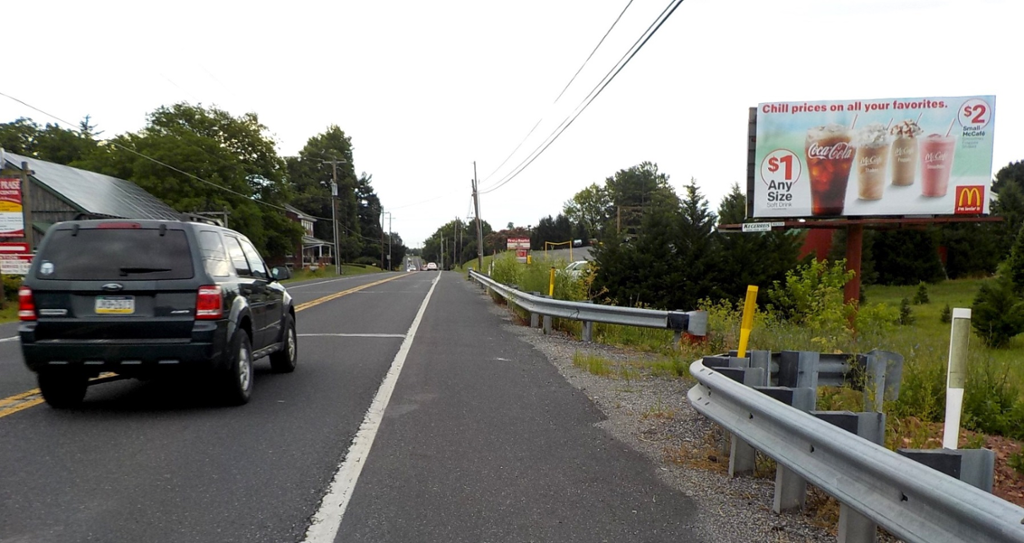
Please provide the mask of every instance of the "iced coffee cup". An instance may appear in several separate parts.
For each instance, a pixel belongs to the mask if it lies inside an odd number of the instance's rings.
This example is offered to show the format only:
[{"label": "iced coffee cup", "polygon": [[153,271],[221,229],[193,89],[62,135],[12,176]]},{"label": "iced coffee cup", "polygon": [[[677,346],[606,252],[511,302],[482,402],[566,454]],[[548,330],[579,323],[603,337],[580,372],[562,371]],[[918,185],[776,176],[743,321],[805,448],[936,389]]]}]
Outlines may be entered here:
[{"label": "iced coffee cup", "polygon": [[882,197],[889,150],[889,142],[888,131],[885,126],[879,123],[871,123],[858,132],[856,157],[858,184],[858,198],[865,200],[878,200]]},{"label": "iced coffee cup", "polygon": [[850,130],[843,125],[829,124],[808,129],[805,144],[805,150],[809,175],[812,201],[812,216],[829,216],[840,215],[844,209],[846,192],[855,149],[851,142]]},{"label": "iced coffee cup", "polygon": [[953,163],[956,139],[954,135],[944,136],[937,134],[932,134],[920,141],[920,156],[922,187],[922,195],[928,197],[941,197],[946,195],[950,175]]},{"label": "iced coffee cup", "polygon": [[907,186],[914,184],[918,155],[918,135],[923,131],[914,120],[907,119],[890,127],[890,134],[893,138],[892,142],[890,163],[892,163],[892,185]]}]

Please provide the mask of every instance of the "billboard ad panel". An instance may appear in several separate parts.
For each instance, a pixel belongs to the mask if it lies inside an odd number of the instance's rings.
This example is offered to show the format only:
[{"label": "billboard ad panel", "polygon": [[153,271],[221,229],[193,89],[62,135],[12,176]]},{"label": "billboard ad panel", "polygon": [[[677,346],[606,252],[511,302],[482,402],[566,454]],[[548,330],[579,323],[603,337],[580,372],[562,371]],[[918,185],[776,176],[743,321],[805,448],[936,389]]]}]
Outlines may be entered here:
[{"label": "billboard ad panel", "polygon": [[754,218],[775,218],[981,214],[989,213],[995,110],[995,96],[967,96],[802,102],[759,103],[756,114],[756,140],[753,165],[752,213]]},{"label": "billboard ad panel", "polygon": [[24,221],[22,201],[21,182],[20,178],[0,178],[0,237],[11,238],[24,238]]}]

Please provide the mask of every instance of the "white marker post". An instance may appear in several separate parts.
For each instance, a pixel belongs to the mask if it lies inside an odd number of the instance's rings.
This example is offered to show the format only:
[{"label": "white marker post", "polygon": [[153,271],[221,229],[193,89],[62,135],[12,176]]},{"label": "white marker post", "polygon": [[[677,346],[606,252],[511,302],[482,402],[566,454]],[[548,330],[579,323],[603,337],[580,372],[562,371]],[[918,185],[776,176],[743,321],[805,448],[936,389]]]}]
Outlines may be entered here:
[{"label": "white marker post", "polygon": [[970,331],[971,309],[963,308],[953,308],[952,316],[947,382],[946,407],[943,440],[943,447],[955,451],[958,447],[958,441],[966,375],[966,364]]}]

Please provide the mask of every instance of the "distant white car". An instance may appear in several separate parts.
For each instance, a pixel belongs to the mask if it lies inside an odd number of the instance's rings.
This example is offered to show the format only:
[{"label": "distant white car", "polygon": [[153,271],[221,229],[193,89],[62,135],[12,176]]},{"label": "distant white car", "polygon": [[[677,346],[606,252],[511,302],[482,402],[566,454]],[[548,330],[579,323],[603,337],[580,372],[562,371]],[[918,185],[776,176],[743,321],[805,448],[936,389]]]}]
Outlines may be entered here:
[{"label": "distant white car", "polygon": [[573,278],[577,278],[590,269],[590,262],[586,260],[581,260],[579,261],[575,261],[566,266],[565,270],[564,270],[567,275]]},{"label": "distant white car", "polygon": [[429,271],[436,271],[438,268],[437,264],[433,262],[429,262],[426,266],[426,270]]}]

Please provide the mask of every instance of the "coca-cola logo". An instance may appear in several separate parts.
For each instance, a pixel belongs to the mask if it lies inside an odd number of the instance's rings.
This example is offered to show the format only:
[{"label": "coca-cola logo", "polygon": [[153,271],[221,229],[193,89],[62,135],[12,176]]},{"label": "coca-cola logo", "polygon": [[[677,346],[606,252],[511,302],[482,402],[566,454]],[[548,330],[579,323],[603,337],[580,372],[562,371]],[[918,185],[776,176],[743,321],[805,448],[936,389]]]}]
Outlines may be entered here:
[{"label": "coca-cola logo", "polygon": [[820,159],[845,160],[852,156],[854,149],[848,142],[839,142],[833,145],[827,146],[820,145],[814,141],[808,148],[807,153],[809,158]]}]

